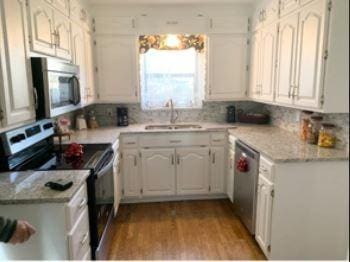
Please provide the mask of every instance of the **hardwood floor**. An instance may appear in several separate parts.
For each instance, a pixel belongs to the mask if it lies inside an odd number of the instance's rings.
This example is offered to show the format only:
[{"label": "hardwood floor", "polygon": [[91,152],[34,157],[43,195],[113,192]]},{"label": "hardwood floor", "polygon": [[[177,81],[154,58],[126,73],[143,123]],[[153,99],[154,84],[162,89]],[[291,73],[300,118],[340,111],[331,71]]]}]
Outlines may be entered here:
[{"label": "hardwood floor", "polygon": [[209,200],[207,201],[190,201],[155,203],[148,203],[121,205],[117,217],[113,223],[114,234],[112,244],[109,253],[109,259],[116,260],[264,260],[265,258],[254,240],[235,215],[232,210],[231,203],[227,200]]}]

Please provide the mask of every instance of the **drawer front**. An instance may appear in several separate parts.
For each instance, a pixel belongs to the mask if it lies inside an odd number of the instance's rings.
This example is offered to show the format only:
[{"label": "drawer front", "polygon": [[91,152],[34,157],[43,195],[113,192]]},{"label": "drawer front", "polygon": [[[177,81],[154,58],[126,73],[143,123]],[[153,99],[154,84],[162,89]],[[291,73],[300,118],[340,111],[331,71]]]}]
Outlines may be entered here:
[{"label": "drawer front", "polygon": [[226,134],[224,133],[213,133],[215,134],[211,134],[211,145],[226,145]]},{"label": "drawer front", "polygon": [[262,156],[260,156],[259,174],[263,176],[271,182],[273,183],[274,181],[274,163]]},{"label": "drawer front", "polygon": [[134,148],[138,147],[138,137],[136,136],[124,136],[124,138],[123,136],[121,140],[122,144],[122,147],[125,148]]},{"label": "drawer front", "polygon": [[67,230],[70,231],[77,220],[83,212],[86,206],[88,201],[86,184],[84,184],[78,191],[72,199],[67,205]]},{"label": "drawer front", "polygon": [[86,253],[90,251],[90,238],[89,225],[88,208],[86,207],[71,231],[68,235],[69,250],[70,260],[82,260]]},{"label": "drawer front", "polygon": [[188,146],[206,146],[210,144],[209,134],[205,134],[193,133],[191,134],[184,134],[152,135],[145,135],[140,138],[140,146],[143,147],[165,147]]}]

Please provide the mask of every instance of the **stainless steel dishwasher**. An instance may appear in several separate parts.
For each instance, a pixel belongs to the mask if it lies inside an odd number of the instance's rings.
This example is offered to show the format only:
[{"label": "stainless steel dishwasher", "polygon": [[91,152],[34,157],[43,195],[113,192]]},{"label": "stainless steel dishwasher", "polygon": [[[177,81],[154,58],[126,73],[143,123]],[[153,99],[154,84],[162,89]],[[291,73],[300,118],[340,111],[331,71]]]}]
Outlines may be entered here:
[{"label": "stainless steel dishwasher", "polygon": [[235,213],[236,213],[253,236],[255,232],[256,208],[257,194],[258,174],[259,166],[259,153],[249,147],[240,141],[236,142],[235,157],[234,189],[234,200],[235,198],[234,207]]}]

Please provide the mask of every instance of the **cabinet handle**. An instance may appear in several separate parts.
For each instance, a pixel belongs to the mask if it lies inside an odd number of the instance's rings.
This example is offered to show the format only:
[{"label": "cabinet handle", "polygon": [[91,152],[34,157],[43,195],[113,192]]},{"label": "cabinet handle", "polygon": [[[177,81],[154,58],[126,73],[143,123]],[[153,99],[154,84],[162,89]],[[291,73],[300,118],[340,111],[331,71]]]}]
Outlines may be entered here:
[{"label": "cabinet handle", "polygon": [[213,154],[212,157],[213,155],[212,159],[212,163],[215,164],[216,160],[216,157],[214,152]]},{"label": "cabinet handle", "polygon": [[233,167],[233,158],[230,158],[230,169],[234,168]]},{"label": "cabinet handle", "polygon": [[1,122],[4,118],[4,112],[1,108],[0,110],[0,120]]},{"label": "cabinet handle", "polygon": [[60,43],[60,35],[58,31],[56,31],[57,39],[57,43],[59,48],[61,46]]},{"label": "cabinet handle", "polygon": [[213,26],[213,19],[210,19],[210,27],[212,30]]},{"label": "cabinet handle", "polygon": [[290,86],[288,93],[288,98],[291,98],[292,94],[292,91],[294,87],[295,86],[291,85]]},{"label": "cabinet handle", "polygon": [[183,141],[179,140],[170,140],[170,143],[181,143]]},{"label": "cabinet handle", "polygon": [[169,25],[177,25],[180,23],[177,21],[167,21],[166,24]]},{"label": "cabinet handle", "polygon": [[137,166],[137,158],[138,157],[134,156],[134,166]]},{"label": "cabinet handle", "polygon": [[125,144],[130,145],[135,145],[137,143],[135,142],[128,142]]},{"label": "cabinet handle", "polygon": [[180,162],[180,157],[181,156],[177,155],[177,163],[179,166]]},{"label": "cabinet handle", "polygon": [[171,157],[171,162],[173,166],[175,163],[175,159],[173,158],[175,158],[173,154]]},{"label": "cabinet handle", "polygon": [[221,142],[223,140],[219,139],[214,139],[211,141],[216,142]]},{"label": "cabinet handle", "polygon": [[55,29],[53,33],[52,32],[53,37],[53,41],[54,43],[50,45],[57,46],[57,34]]},{"label": "cabinet handle", "polygon": [[89,236],[89,235],[88,231],[87,233],[85,233],[80,243],[82,244],[80,245],[84,245],[87,240]]}]

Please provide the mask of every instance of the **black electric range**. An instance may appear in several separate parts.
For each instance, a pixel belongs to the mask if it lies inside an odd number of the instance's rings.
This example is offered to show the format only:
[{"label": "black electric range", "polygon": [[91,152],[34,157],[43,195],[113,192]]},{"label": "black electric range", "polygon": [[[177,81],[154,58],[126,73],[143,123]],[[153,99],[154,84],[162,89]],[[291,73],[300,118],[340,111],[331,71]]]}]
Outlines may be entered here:
[{"label": "black electric range", "polygon": [[111,224],[113,213],[114,194],[113,181],[113,163],[115,154],[110,144],[83,144],[83,154],[80,158],[69,159],[64,156],[64,151],[67,149],[68,145],[55,146],[53,137],[54,133],[54,126],[52,120],[42,120],[35,123],[0,134],[0,172],[11,171],[17,171],[38,170],[42,171],[59,170],[90,170],[90,175],[87,180],[88,200],[90,227],[92,258],[101,260],[106,259],[105,255],[108,245],[109,237],[107,237],[108,229]]}]

